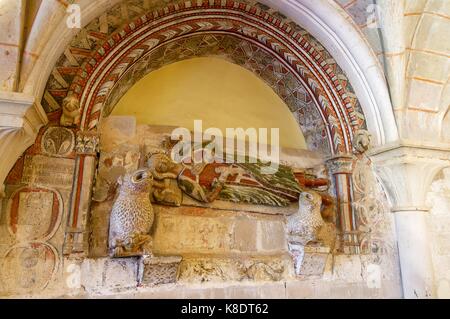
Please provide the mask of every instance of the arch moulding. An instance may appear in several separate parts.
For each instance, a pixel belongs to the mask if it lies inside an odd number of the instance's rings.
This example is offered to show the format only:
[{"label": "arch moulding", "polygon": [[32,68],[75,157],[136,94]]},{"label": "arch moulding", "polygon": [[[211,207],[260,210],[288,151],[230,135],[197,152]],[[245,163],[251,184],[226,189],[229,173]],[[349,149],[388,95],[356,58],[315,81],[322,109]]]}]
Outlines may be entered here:
[{"label": "arch moulding", "polygon": [[[397,141],[398,135],[393,112],[384,75],[372,50],[356,27],[351,21],[343,10],[330,0],[299,0],[295,1],[289,0],[284,1],[262,0],[261,3],[279,11],[290,18],[295,23],[308,30],[333,57],[350,80],[365,116],[368,129],[372,133],[375,146]],[[44,94],[47,81],[55,65],[68,46],[72,38],[77,34],[78,30],[68,29],[64,18],[55,29],[60,31],[54,33],[43,50],[40,56],[46,59],[39,58],[36,62],[30,75],[24,83],[23,91],[33,95],[39,100]],[[121,2],[120,0],[113,1],[80,1],[82,12],[82,22],[84,27],[106,10]],[[209,1],[213,3],[225,3],[230,1]]]}]

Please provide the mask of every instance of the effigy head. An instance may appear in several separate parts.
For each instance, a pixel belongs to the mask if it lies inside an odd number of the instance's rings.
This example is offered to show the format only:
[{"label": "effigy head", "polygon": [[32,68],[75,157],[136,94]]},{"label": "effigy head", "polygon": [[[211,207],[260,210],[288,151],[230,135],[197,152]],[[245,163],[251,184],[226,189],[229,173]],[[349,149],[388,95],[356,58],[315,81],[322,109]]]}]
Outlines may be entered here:
[{"label": "effigy head", "polygon": [[151,172],[147,169],[141,169],[125,175],[119,179],[120,191],[126,193],[131,192],[135,192],[150,193],[153,183],[153,177]]},{"label": "effigy head", "polygon": [[183,168],[183,166],[174,162],[169,156],[163,153],[155,153],[148,156],[147,166],[153,175],[155,179],[163,179],[167,178],[176,179],[181,172]]}]

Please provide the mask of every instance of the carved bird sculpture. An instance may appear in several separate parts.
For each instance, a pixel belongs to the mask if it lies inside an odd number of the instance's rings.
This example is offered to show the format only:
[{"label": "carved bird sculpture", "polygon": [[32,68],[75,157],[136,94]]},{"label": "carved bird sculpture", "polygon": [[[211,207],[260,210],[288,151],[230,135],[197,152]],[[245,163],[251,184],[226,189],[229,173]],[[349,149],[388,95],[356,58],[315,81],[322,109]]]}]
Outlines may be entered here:
[{"label": "carved bird sculpture", "polygon": [[119,182],[120,186],[118,196],[114,203],[110,218],[109,245],[111,257],[124,257],[145,255],[152,253],[146,250],[151,243],[152,239],[149,233],[153,224],[154,218],[154,214],[149,195],[152,189],[153,177],[151,173],[147,170],[139,170],[133,173],[125,175]]},{"label": "carved bird sculpture", "polygon": [[310,242],[316,240],[318,230],[325,224],[321,214],[322,198],[317,192],[311,191],[302,191],[299,198],[299,208],[298,212],[288,217],[288,221],[287,225],[289,237],[289,242],[293,241],[304,246]]}]

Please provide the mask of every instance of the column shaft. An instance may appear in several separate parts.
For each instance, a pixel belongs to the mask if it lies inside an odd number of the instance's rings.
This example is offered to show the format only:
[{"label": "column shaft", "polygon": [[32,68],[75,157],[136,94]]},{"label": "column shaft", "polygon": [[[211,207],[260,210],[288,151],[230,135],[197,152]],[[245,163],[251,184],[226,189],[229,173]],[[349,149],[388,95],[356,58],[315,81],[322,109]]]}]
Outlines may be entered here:
[{"label": "column shaft", "polygon": [[427,223],[428,211],[400,211],[395,213],[395,217],[397,236],[402,277],[404,297],[409,299],[418,298],[430,298],[434,296],[433,287],[433,267],[431,258],[431,241],[429,237]]}]

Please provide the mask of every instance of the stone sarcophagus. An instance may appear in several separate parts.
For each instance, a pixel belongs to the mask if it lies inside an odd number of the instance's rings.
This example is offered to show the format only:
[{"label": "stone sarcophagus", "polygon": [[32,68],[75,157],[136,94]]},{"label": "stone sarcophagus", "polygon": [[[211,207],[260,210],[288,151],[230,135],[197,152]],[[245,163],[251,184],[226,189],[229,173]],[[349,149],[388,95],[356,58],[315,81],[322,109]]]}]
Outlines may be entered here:
[{"label": "stone sarcophagus", "polygon": [[217,162],[175,161],[171,153],[172,146],[165,135],[152,134],[150,127],[142,127],[126,142],[117,143],[117,138],[109,149],[108,140],[103,138],[101,147],[99,172],[95,189],[93,216],[101,216],[105,213],[96,214],[96,210],[110,207],[109,230],[109,255],[114,258],[139,257],[137,264],[139,286],[152,286],[177,282],[232,281],[274,281],[323,273],[329,253],[333,248],[335,235],[334,223],[335,213],[335,200],[329,191],[330,182],[326,172],[319,169],[308,169],[309,165],[320,165],[321,161],[306,151],[293,155],[294,161],[284,161],[272,174],[264,174],[264,163],[247,157],[245,162]]}]

